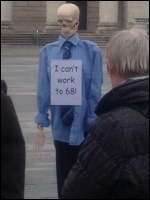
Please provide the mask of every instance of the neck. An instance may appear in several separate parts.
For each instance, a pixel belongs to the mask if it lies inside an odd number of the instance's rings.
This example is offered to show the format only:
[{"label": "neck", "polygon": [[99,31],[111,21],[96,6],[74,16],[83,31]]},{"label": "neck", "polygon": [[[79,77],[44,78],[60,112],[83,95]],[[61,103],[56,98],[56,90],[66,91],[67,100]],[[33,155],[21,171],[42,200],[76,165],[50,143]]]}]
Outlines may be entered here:
[{"label": "neck", "polygon": [[116,75],[117,76],[112,76],[111,79],[112,88],[114,88],[118,86],[123,82],[126,80],[121,77]]}]

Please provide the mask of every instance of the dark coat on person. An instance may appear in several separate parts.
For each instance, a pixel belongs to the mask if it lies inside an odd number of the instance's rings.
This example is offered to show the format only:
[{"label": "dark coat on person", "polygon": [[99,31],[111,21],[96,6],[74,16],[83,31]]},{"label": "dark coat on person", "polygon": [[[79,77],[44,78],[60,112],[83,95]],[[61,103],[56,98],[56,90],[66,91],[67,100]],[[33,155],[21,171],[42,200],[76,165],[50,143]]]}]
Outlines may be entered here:
[{"label": "dark coat on person", "polygon": [[104,96],[96,108],[96,112],[99,117],[97,119],[92,129],[80,150],[77,162],[70,171],[69,175],[64,184],[63,189],[63,198],[66,199],[149,199],[149,78],[145,79],[135,80],[129,80],[117,87],[113,89]]},{"label": "dark coat on person", "polygon": [[1,91],[3,91],[6,95],[7,93],[7,86],[6,81],[2,79],[1,82]]},{"label": "dark coat on person", "polygon": [[19,123],[13,103],[10,97],[5,94],[1,91],[1,199],[23,199],[24,197],[24,193],[25,171],[25,143],[21,129]]}]

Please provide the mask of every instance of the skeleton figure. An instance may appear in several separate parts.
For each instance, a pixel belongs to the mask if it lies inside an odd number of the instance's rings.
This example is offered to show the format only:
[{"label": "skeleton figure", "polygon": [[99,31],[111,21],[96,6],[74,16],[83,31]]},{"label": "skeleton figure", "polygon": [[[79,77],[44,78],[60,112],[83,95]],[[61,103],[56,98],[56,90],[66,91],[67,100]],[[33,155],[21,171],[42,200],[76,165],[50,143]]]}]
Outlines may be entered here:
[{"label": "skeleton figure", "polygon": [[79,17],[80,13],[79,9],[76,5],[69,3],[65,4],[64,4],[59,7],[57,11],[57,20],[60,25],[62,28],[61,33],[68,38],[70,37],[77,32],[79,24]]},{"label": "skeleton figure", "polygon": [[[60,6],[57,11],[57,21],[60,25],[62,27],[61,34],[65,36],[67,38],[71,37],[73,35],[77,32],[79,24],[79,20],[80,12],[79,8],[74,4],[70,3],[67,3]],[[43,127],[37,125],[37,130],[35,139],[33,147],[34,150],[38,152],[42,152],[41,151],[44,145],[45,139],[45,132],[43,131]]]},{"label": "skeleton figure", "polygon": [[[35,117],[35,121],[37,125],[37,130],[33,150],[40,152],[44,146],[45,138],[44,127],[48,127],[51,125],[54,143],[56,151],[56,169],[58,193],[59,199],[62,199],[62,187],[67,176],[70,170],[76,161],[79,150],[82,144],[90,130],[96,118],[95,108],[101,97],[101,87],[103,80],[102,70],[103,58],[101,51],[97,44],[91,41],[80,39],[78,32],[79,20],[80,12],[78,7],[71,3],[65,3],[60,6],[57,11],[57,21],[61,28],[61,32],[57,41],[47,44],[41,49],[39,57],[39,65],[37,91],[37,100],[38,112]],[[82,75],[83,73],[81,84],[81,105],[52,105],[51,98],[53,94],[51,90],[51,69],[52,65],[51,60],[58,60],[65,59],[66,64],[71,58],[73,65],[77,61],[82,61]],[[49,109],[51,113],[51,117],[49,119]],[[64,97],[63,101],[65,101]]]}]

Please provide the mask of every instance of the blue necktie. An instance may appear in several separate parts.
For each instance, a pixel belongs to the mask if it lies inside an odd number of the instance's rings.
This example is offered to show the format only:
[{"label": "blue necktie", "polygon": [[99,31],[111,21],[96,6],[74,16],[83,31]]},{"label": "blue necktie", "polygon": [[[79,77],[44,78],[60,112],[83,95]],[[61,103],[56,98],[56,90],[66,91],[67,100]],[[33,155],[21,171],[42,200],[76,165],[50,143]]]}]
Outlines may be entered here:
[{"label": "blue necktie", "polygon": [[70,50],[73,44],[69,41],[66,41],[63,45],[64,48],[63,59],[70,59],[71,57],[71,50]]},{"label": "blue necktie", "polygon": [[[74,110],[74,106],[70,106],[66,105],[68,106],[61,106],[61,118],[63,123],[67,126],[68,126],[72,123],[73,119]],[[71,57],[71,53],[70,49],[73,45],[70,41],[66,41],[63,46],[64,48],[63,59],[70,59]]]}]

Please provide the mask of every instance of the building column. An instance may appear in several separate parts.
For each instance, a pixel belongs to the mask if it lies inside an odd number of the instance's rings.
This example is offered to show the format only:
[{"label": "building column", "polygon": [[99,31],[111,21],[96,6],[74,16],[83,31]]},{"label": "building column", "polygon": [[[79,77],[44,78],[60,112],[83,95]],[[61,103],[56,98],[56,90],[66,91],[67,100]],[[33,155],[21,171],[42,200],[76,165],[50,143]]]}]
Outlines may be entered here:
[{"label": "building column", "polygon": [[57,10],[59,6],[67,2],[65,1],[47,1],[46,4],[46,21],[44,31],[44,33],[60,33],[60,27],[57,21]]},{"label": "building column", "polygon": [[133,27],[147,29],[149,29],[149,1],[124,1],[124,5],[125,21],[125,28],[128,29],[132,28]]},{"label": "building column", "polygon": [[12,15],[12,1],[1,1],[1,33],[12,33],[14,29],[13,30]]},{"label": "building column", "polygon": [[114,31],[118,30],[118,1],[99,1],[99,22],[98,24],[95,32],[98,33],[105,32]]}]

